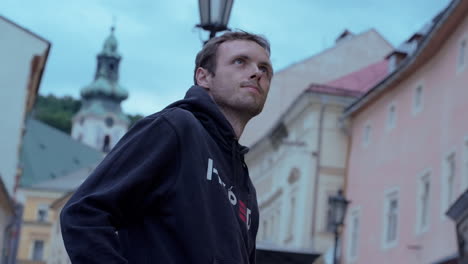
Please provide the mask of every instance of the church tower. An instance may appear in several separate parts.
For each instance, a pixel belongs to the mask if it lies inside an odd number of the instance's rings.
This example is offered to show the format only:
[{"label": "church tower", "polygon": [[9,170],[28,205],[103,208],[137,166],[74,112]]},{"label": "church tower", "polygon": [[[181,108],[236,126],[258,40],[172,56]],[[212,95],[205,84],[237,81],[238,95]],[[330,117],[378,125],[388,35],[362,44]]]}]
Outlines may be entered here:
[{"label": "church tower", "polygon": [[114,34],[114,27],[112,27],[109,37],[105,40],[102,51],[97,56],[97,67],[93,82],[81,89],[82,106],[78,113],[73,117],[72,124],[72,137],[77,140],[85,144],[104,152],[108,152],[127,131],[129,124],[129,119],[122,111],[120,103],[124,100],[128,98],[128,93],[119,83],[119,64],[121,60],[121,56],[117,50],[118,44]]}]

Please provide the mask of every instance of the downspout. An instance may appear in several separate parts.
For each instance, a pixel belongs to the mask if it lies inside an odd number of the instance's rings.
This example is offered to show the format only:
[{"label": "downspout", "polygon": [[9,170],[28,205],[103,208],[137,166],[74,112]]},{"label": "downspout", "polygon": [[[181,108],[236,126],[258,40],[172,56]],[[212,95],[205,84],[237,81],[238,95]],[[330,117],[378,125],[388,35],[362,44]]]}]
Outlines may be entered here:
[{"label": "downspout", "polygon": [[1,264],[16,264],[16,259],[18,247],[20,231],[20,227],[22,215],[22,206],[18,204],[14,204],[14,212],[10,222],[4,229],[3,246],[1,254]]},{"label": "downspout", "polygon": [[320,97],[320,102],[321,104],[318,122],[317,148],[314,154],[316,159],[315,174],[313,194],[313,204],[312,211],[313,215],[312,220],[311,236],[313,240],[312,246],[315,247],[316,223],[317,214],[316,213],[318,201],[317,202],[318,196],[318,187],[320,180],[319,180],[321,161],[322,142],[323,134],[323,126],[325,110],[328,100],[322,94]]},{"label": "downspout", "polygon": [[[347,197],[347,189],[349,169],[350,158],[350,154],[352,147],[352,137],[351,132],[349,126],[350,125],[345,122],[351,118],[350,116],[346,117],[342,116],[339,120],[340,127],[342,130],[344,134],[347,139],[347,148],[346,152],[345,171],[343,182],[343,188],[342,188],[344,197]],[[343,259],[342,256],[344,256],[344,247],[343,243],[344,233],[344,229],[345,225],[343,225],[339,230],[340,234],[339,242],[339,246],[338,250],[339,250],[338,256],[339,255],[341,260]],[[345,223],[346,219],[347,214],[346,214],[344,220]],[[351,200],[348,201],[351,203]],[[349,210],[346,211],[349,212]]]},{"label": "downspout", "polygon": [[340,127],[345,135],[347,139],[347,149],[345,165],[345,173],[343,183],[343,194],[346,198],[347,197],[346,193],[347,189],[348,177],[348,171],[350,159],[350,154],[352,146],[352,141],[351,132],[349,128],[349,125],[345,122],[351,118],[352,117],[346,117],[342,116],[339,120]]}]

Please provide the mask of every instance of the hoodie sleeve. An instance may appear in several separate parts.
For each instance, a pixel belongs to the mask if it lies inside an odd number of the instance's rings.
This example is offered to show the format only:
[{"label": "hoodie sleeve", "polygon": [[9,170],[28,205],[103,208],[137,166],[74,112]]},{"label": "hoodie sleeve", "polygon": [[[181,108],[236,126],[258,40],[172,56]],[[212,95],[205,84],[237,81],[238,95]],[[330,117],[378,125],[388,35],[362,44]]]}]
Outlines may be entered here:
[{"label": "hoodie sleeve", "polygon": [[249,259],[249,264],[256,264],[256,246],[255,244],[254,248],[250,254]]},{"label": "hoodie sleeve", "polygon": [[178,137],[171,124],[162,116],[148,117],[138,122],[120,141],[87,179],[78,189],[65,206],[60,215],[63,240],[72,263],[77,264],[84,263],[88,264],[97,263],[127,263],[120,251],[120,245],[117,232],[128,220],[126,216],[133,218],[144,213],[147,205],[152,204],[170,191],[179,173],[176,154],[180,153]]}]

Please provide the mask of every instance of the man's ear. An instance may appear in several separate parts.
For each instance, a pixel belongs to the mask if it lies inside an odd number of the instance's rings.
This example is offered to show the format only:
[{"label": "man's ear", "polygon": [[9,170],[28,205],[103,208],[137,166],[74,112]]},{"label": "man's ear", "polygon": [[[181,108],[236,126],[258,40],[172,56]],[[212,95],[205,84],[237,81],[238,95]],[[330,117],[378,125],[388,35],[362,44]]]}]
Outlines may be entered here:
[{"label": "man's ear", "polygon": [[208,70],[201,67],[198,67],[196,71],[195,77],[197,84],[198,85],[205,88],[211,88],[211,79],[212,75]]}]

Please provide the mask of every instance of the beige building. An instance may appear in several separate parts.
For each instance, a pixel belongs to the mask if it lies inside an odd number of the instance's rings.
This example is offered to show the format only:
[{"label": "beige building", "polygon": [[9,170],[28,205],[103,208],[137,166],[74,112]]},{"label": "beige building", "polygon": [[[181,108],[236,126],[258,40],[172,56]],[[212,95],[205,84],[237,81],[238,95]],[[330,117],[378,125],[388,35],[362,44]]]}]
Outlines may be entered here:
[{"label": "beige building", "polygon": [[274,75],[267,100],[263,112],[248,123],[240,140],[242,144],[250,147],[263,137],[275,125],[279,118],[290,106],[295,99],[312,83],[324,84],[354,72],[365,67],[380,61],[393,50],[392,46],[377,32],[372,29],[363,33],[355,35],[347,31],[338,37],[335,45],[324,51],[309,58],[278,71]]},{"label": "beige building", "polygon": [[388,64],[386,60],[382,60],[369,66],[330,82],[326,85],[312,84],[300,94],[267,134],[254,144],[246,157],[252,179],[257,190],[260,212],[260,226],[257,238],[259,245],[283,248],[321,254],[326,252],[333,244],[333,228],[329,222],[330,210],[328,203],[329,197],[336,194],[338,190],[343,188],[349,143],[344,124],[340,121],[343,111],[353,100],[386,76],[388,72]]},{"label": "beige building", "polygon": [[257,239],[259,243],[295,250],[306,250],[316,253],[323,253],[332,243],[332,234],[327,224],[327,205],[328,197],[335,194],[343,185],[347,147],[347,138],[338,120],[345,106],[350,103],[356,94],[338,88],[334,89],[334,93],[326,94],[317,88],[330,88],[321,86],[312,86],[301,95],[281,118],[273,131],[252,147],[246,158],[253,182],[256,187],[260,211],[260,226]]},{"label": "beige building", "polygon": [[49,264],[70,264],[71,262],[70,258],[69,258],[65,248],[62,236],[60,224],[60,213],[66,203],[72,196],[73,192],[69,192],[60,198],[55,201],[51,204],[50,208],[54,216],[53,223],[51,231],[50,256],[46,263]]},{"label": "beige building", "polygon": [[13,202],[16,187],[21,170],[19,164],[19,158],[26,118],[31,111],[34,104],[51,45],[48,41],[18,25],[4,17],[0,16],[0,91],[2,95],[0,99],[0,111],[2,115],[0,125],[2,133],[0,139],[0,257],[0,261],[7,264],[14,263],[18,239],[19,215]]},{"label": "beige building", "polygon": [[24,205],[24,210],[20,243],[17,259],[19,264],[42,264],[49,263],[54,264],[63,263],[71,263],[65,251],[61,235],[59,217],[61,209],[71,194],[86,178],[96,166],[93,164],[82,168],[62,177],[46,181],[27,187],[20,187],[18,191],[18,197]]},{"label": "beige building", "polygon": [[49,209],[49,208],[52,203],[63,195],[62,191],[31,188],[20,188],[18,191],[18,196],[22,201],[24,208],[22,222],[21,235],[17,258],[17,264],[45,264],[45,260],[49,257],[50,237],[52,224],[52,220],[55,219],[54,212]]}]

